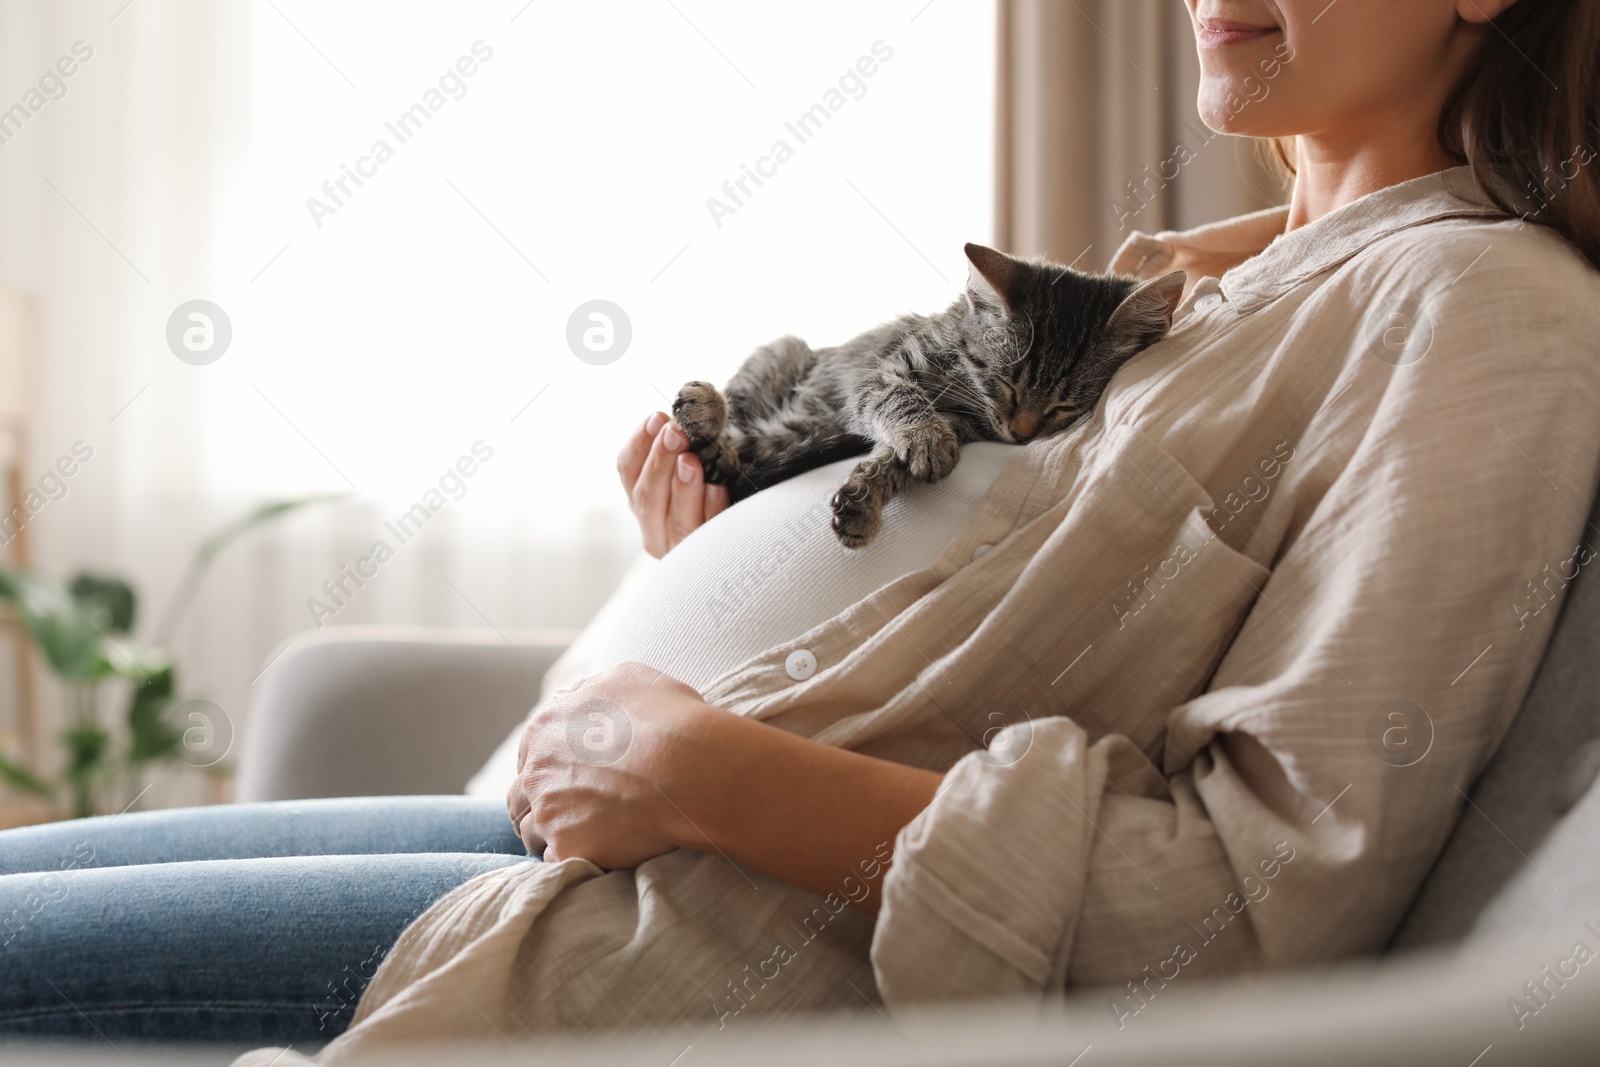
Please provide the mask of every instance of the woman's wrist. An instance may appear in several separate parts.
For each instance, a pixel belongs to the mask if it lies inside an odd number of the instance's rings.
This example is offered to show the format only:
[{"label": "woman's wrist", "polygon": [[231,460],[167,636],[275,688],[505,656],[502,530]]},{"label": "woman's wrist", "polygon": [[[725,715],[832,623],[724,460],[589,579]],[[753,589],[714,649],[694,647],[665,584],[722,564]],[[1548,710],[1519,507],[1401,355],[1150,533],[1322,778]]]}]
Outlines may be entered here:
[{"label": "woman's wrist", "polygon": [[877,911],[879,882],[891,862],[894,837],[933,799],[943,775],[816,743],[780,729],[697,702],[677,708],[651,756],[659,798],[653,831],[678,846],[716,853],[780,879],[822,893],[837,892],[865,910]]},{"label": "woman's wrist", "polygon": [[554,696],[535,713],[524,732],[517,778],[507,791],[508,811],[529,847],[547,844],[546,859],[580,856],[606,868],[631,867],[679,847],[714,853],[793,885],[841,897],[862,910],[877,910],[877,886],[889,866],[897,833],[933,800],[943,775],[818,743],[782,729],[712,707],[692,688],[640,663],[616,665]]},{"label": "woman's wrist", "polygon": [[678,847],[713,850],[716,843],[714,834],[725,831],[720,817],[727,804],[735,801],[728,787],[729,781],[719,775],[719,770],[747,758],[748,739],[739,727],[756,725],[702,701],[686,701],[669,709],[654,734],[650,758],[651,782],[657,795],[654,811],[654,832]]}]

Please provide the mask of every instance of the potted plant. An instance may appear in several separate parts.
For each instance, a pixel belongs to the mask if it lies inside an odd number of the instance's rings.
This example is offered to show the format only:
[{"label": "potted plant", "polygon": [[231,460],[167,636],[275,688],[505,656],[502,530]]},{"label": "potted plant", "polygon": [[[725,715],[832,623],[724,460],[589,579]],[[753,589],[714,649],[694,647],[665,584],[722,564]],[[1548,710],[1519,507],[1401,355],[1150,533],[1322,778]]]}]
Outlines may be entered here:
[{"label": "potted plant", "polygon": [[[136,645],[130,638],[137,616],[138,599],[132,587],[119,577],[84,572],[75,576],[64,589],[42,573],[0,568],[0,601],[8,602],[65,694],[69,725],[61,737],[67,758],[58,776],[49,779],[0,753],[0,778],[13,789],[55,802],[66,791],[74,818],[96,814],[105,791],[120,784],[133,797],[144,772],[153,762],[177,760],[183,753],[185,731],[170,721],[168,712],[179,704],[176,666],[167,648],[215,558],[240,535],[307,505],[338,498],[345,494],[317,494],[270,502],[215,531],[198,546],[158,622],[149,645]],[[132,686],[125,712],[126,736],[119,752],[112,734],[100,721],[101,687],[115,679],[128,679]]]}]

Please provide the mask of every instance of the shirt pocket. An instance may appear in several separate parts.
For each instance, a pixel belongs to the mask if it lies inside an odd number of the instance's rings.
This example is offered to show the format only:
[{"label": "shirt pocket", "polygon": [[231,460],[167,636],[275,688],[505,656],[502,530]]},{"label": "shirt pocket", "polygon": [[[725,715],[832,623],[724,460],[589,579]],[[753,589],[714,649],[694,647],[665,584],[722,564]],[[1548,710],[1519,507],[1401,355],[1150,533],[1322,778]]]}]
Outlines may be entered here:
[{"label": "shirt pocket", "polygon": [[1060,639],[1060,656],[1083,654],[1081,659],[1050,683],[1056,713],[1071,716],[1093,738],[1109,734],[1125,735],[1154,760],[1159,757],[1170,711],[1203,691],[1271,572],[1227,543],[1208,521],[1218,503],[1183,463],[1136,427],[1124,423],[1107,429],[1093,445],[1076,496],[1046,550],[1078,575],[1074,590],[1062,594],[1079,602]]}]

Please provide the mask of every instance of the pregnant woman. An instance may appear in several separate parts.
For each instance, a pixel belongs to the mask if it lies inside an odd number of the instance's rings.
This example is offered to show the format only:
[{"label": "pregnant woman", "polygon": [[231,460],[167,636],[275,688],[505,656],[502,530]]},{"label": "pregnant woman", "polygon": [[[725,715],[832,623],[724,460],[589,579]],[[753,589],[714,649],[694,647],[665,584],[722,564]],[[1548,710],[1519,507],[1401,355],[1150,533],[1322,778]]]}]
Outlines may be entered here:
[{"label": "pregnant woman", "polygon": [[[1093,414],[1068,431],[1021,447],[970,445],[949,480],[894,500],[875,544],[847,553],[829,531],[825,504],[848,462],[783,483],[729,509],[662,414],[647,419],[618,463],[656,566],[619,594],[564,664],[572,683],[547,695],[505,755],[506,805],[459,798],[308,803],[124,816],[0,835],[1,878],[0,913],[24,916],[6,935],[0,1028],[15,1033],[334,1042],[327,1058],[398,1040],[677,1024],[714,1031],[760,1015],[1059,990],[1319,962],[1380,950],[1452,828],[1462,794],[1517,712],[1556,615],[1524,608],[1529,581],[1574,555],[1600,468],[1600,185],[1591,164],[1600,88],[1600,6],[1591,0],[1190,1],[1203,73],[1200,114],[1224,132],[1294,139],[1291,205],[1191,231],[1130,238],[1112,269],[1147,279],[1182,268],[1192,280],[1168,337],[1125,365]],[[1398,707],[1428,744],[1421,760],[1399,768],[1376,741]]]}]

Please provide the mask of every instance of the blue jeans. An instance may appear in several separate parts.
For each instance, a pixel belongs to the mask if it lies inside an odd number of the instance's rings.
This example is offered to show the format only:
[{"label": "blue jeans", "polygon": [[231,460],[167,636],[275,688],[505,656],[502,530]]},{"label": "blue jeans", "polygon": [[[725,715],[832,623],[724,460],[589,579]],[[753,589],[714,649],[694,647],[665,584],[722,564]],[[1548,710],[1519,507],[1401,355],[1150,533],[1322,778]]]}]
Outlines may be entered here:
[{"label": "blue jeans", "polygon": [[219,1042],[244,1047],[325,1043],[347,1027],[360,994],[403,929],[434,901],[477,874],[529,860],[499,800],[446,796],[295,801],[125,814],[0,832],[0,1036],[66,1036]]}]

